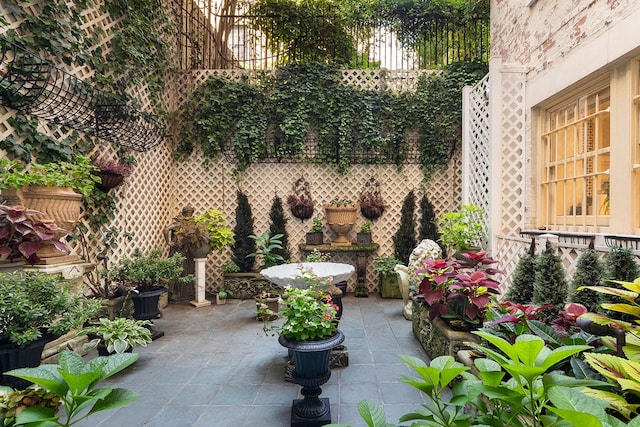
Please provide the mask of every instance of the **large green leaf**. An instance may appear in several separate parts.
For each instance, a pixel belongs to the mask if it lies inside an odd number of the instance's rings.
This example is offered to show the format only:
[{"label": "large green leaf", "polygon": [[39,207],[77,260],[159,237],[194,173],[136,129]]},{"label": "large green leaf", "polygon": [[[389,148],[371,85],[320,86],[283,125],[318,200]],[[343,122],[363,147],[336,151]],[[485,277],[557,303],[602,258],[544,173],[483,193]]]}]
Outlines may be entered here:
[{"label": "large green leaf", "polygon": [[75,374],[64,370],[61,368],[59,372],[66,382],[70,390],[74,394],[79,394],[84,390],[88,388],[101,376],[101,372],[89,372],[81,373],[77,371]]},{"label": "large green leaf", "polygon": [[558,363],[578,353],[588,350],[592,349],[592,347],[587,345],[574,345],[570,346],[563,346],[552,350],[550,354],[542,361],[542,366],[548,369],[552,367]]},{"label": "large green leaf", "polygon": [[58,419],[52,409],[38,406],[33,406],[25,409],[17,415],[15,421],[16,425],[24,425],[28,424],[40,427],[59,426]]},{"label": "large green leaf", "polygon": [[96,359],[102,359],[107,362],[102,366],[102,375],[99,379],[98,382],[110,377],[121,371],[134,363],[139,357],[139,355],[135,353],[123,353],[121,354],[116,354],[106,357],[98,357],[94,359],[89,363],[96,361],[96,363],[101,363]]},{"label": "large green leaf", "polygon": [[473,333],[479,336],[495,346],[501,351],[509,358],[516,363],[519,360],[517,355],[511,344],[507,341],[500,337],[496,336],[484,331],[479,330],[473,331]]},{"label": "large green leaf", "polygon": [[57,371],[57,365],[40,365],[39,367],[31,368],[22,368],[6,372],[5,375],[10,375],[30,381],[40,386],[45,389],[53,392],[60,396],[66,395],[68,388],[60,375]]},{"label": "large green leaf", "polygon": [[139,395],[127,389],[117,388],[115,389],[106,389],[108,392],[105,397],[97,401],[90,411],[89,414],[101,411],[114,409],[128,404],[138,399]]},{"label": "large green leaf", "polygon": [[526,322],[528,326],[535,335],[541,338],[546,342],[551,343],[558,345],[562,345],[561,338],[555,331],[552,327],[540,321],[536,320],[530,320]]},{"label": "large green leaf", "polygon": [[519,360],[526,366],[535,366],[537,358],[544,346],[544,341],[540,338],[536,336],[528,334],[525,334],[517,337],[513,347]]}]

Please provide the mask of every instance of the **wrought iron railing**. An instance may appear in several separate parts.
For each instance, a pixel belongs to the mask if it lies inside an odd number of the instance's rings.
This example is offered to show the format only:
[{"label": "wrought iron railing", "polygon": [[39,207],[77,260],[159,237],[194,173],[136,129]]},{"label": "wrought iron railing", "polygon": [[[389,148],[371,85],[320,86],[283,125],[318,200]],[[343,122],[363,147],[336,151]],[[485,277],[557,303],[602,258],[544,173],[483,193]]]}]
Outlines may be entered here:
[{"label": "wrought iron railing", "polygon": [[163,126],[151,116],[143,113],[129,105],[112,103],[113,96],[97,89],[90,84],[58,68],[46,60],[1,36],[0,38],[0,99],[4,105],[71,128],[92,134],[99,138],[114,142],[139,151],[146,151],[160,144],[163,137]]},{"label": "wrought iron railing", "polygon": [[[194,1],[174,0],[173,7],[179,19],[178,43],[181,54],[181,68],[186,69],[272,69],[290,62],[304,60],[326,60],[327,50],[319,49],[314,53],[304,52],[299,47],[305,45],[306,34],[299,33],[300,40],[293,39],[274,48],[274,44],[260,28],[259,20],[265,21],[265,16],[256,15],[248,5],[246,14],[218,14],[212,8],[216,6],[215,2],[203,2],[204,6],[200,6]],[[458,60],[477,60],[487,62],[489,58],[489,17],[473,16],[463,19],[443,16],[429,16],[428,21],[420,21],[420,29],[413,32],[411,37],[404,37],[400,22],[381,21],[364,23],[345,29],[352,40],[354,54],[349,62],[339,66],[357,69],[367,68],[396,70],[417,69],[434,69]]]}]

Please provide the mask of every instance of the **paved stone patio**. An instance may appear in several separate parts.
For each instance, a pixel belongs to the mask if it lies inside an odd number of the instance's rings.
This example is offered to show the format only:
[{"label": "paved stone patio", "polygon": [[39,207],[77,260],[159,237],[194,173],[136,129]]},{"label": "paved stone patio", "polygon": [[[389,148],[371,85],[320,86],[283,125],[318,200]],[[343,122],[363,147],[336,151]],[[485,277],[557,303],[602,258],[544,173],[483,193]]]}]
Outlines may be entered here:
[{"label": "paved stone patio", "polygon": [[[168,306],[162,318],[153,322],[166,334],[147,346],[133,350],[141,355],[136,364],[106,382],[110,386],[125,387],[141,395],[132,405],[93,416],[78,425],[108,427],[114,426],[290,427],[291,401],[299,397],[300,386],[283,381],[287,350],[279,345],[275,336],[266,336],[262,330],[262,322],[255,321],[255,301],[229,299],[226,305],[195,308],[187,304],[173,303]],[[322,397],[330,398],[333,422],[347,423],[353,426],[365,426],[357,411],[357,403],[366,398],[381,403],[388,415],[388,422],[397,423],[399,416],[417,409],[425,399],[417,390],[398,381],[402,374],[414,374],[397,358],[398,354],[412,355],[426,360],[426,356],[412,335],[411,323],[402,317],[402,301],[397,299],[383,299],[374,293],[367,298],[359,298],[349,295],[344,298],[344,313],[340,326],[346,337],[344,343],[349,353],[349,367],[332,369],[332,377],[323,387]]]}]

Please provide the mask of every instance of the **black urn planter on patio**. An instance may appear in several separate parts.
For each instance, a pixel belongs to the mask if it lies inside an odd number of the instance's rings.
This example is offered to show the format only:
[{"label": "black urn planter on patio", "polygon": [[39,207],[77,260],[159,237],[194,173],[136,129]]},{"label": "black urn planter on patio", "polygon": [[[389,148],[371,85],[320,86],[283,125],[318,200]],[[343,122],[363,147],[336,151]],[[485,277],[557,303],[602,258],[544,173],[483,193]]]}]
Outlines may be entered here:
[{"label": "black urn planter on patio", "polygon": [[326,383],[332,374],[329,365],[331,350],[344,341],[344,335],[339,329],[334,336],[325,340],[315,341],[300,341],[290,340],[282,335],[279,336],[279,343],[290,350],[293,355],[294,369],[292,373],[293,382],[302,386],[301,394],[305,397],[301,399],[295,399],[292,404],[291,417],[291,427],[310,427],[321,426],[331,423],[331,419],[329,399],[319,397],[322,391],[320,386]]},{"label": "black urn planter on patio", "polygon": [[[132,291],[129,295],[132,301],[134,308],[133,317],[137,320],[151,320],[159,317],[160,312],[158,307],[160,296],[169,291],[167,288],[157,286],[153,290],[141,292]],[[153,326],[149,326],[153,341],[154,340],[163,336],[164,336],[164,332],[159,330]]]}]

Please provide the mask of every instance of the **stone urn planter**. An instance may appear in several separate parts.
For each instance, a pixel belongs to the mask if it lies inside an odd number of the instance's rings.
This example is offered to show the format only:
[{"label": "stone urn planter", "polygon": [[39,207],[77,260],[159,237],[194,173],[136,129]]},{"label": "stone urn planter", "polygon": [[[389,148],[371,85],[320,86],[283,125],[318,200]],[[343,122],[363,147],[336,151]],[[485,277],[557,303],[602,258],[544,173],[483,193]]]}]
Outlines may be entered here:
[{"label": "stone urn planter", "polygon": [[331,373],[329,365],[331,350],[344,341],[344,334],[339,330],[333,337],[318,341],[294,341],[280,335],[279,342],[282,346],[288,348],[292,352],[294,368],[292,374],[293,382],[302,386],[301,394],[305,397],[301,399],[295,399],[292,404],[291,421],[291,426],[319,426],[331,423],[331,419],[329,399],[319,397],[322,391],[320,386],[324,384],[329,380]]},{"label": "stone urn planter", "polygon": [[64,229],[69,231],[73,230],[80,217],[81,213],[82,195],[76,192],[71,187],[59,187],[31,185],[25,187],[21,190],[21,194],[24,205],[32,209],[42,212],[38,219],[44,222],[52,222]]},{"label": "stone urn planter", "polygon": [[347,246],[351,245],[351,241],[347,238],[347,234],[351,231],[356,221],[359,210],[359,204],[332,204],[324,204],[323,207],[326,221],[331,230],[335,232],[337,236],[331,243],[332,246]]}]

